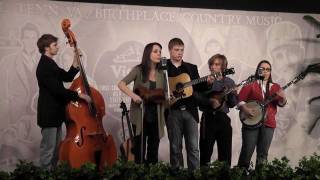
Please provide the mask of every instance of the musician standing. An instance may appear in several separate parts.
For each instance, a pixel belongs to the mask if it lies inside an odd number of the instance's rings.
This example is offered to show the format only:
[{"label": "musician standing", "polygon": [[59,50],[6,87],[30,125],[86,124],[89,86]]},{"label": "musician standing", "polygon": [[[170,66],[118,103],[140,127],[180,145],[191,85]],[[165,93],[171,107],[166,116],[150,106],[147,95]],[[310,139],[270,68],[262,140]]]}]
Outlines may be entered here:
[{"label": "musician standing", "polygon": [[[207,165],[210,162],[213,151],[213,147],[216,141],[217,142],[218,156],[218,161],[225,161],[229,166],[231,165],[232,143],[232,133],[231,120],[228,116],[229,108],[233,108],[238,102],[237,99],[237,95],[236,91],[231,92],[223,98],[224,102],[219,101],[218,99],[212,98],[214,94],[215,95],[219,95],[216,93],[221,93],[227,88],[231,88],[235,87],[234,81],[228,77],[222,76],[217,76],[217,79],[213,81],[208,81],[210,84],[208,91],[204,93],[203,98],[200,104],[200,110],[203,111],[201,119],[200,128],[200,165],[203,166]],[[227,60],[225,56],[220,54],[216,54],[208,60],[209,70],[213,73],[222,73],[227,67]]]},{"label": "musician standing", "polygon": [[[185,137],[185,144],[187,155],[187,164],[189,170],[193,170],[199,167],[199,159],[198,136],[198,121],[199,123],[198,110],[197,91],[203,88],[201,83],[197,85],[192,87],[194,92],[192,96],[187,98],[181,99],[171,106],[166,112],[167,117],[166,120],[169,141],[170,143],[170,163],[173,168],[183,167],[182,142],[182,138]],[[184,44],[182,40],[178,38],[174,38],[169,41],[168,45],[170,56],[170,60],[167,61],[168,71],[168,77],[175,77],[183,73],[187,73],[190,76],[191,80],[199,78],[198,70],[196,65],[188,63],[183,60]]]},{"label": "musician standing", "polygon": [[38,39],[37,44],[41,57],[36,70],[36,75],[38,82],[39,90],[39,94],[37,110],[37,123],[41,130],[42,137],[40,147],[40,165],[45,168],[53,168],[56,164],[58,160],[58,146],[61,140],[61,126],[65,118],[65,105],[71,101],[79,100],[79,98],[83,99],[89,103],[92,99],[87,95],[78,93],[67,89],[63,86],[63,82],[71,82],[79,70],[78,69],[79,65],[75,58],[68,72],[60,68],[52,58],[58,53],[59,47],[57,43],[58,38],[50,34],[44,34]]},{"label": "musician standing", "polygon": [[[148,102],[144,103],[144,107],[141,108],[142,98],[137,94],[133,91],[129,89],[127,85],[134,81],[133,89],[136,90],[140,85],[150,90],[154,89],[159,88],[163,89],[164,85],[164,79],[163,72],[159,68],[159,62],[160,62],[162,46],[158,43],[154,42],[155,43],[150,43],[145,46],[141,63],[133,68],[128,75],[123,78],[118,84],[118,88],[132,99],[130,107],[130,120],[133,124],[133,128],[135,136],[134,139],[134,146],[133,150],[135,157],[135,162],[140,163],[153,164],[158,162],[158,153],[160,138],[164,136],[164,128],[165,124],[164,111],[164,103],[158,104],[154,102]],[[141,163],[141,143],[143,143],[143,157]],[[142,112],[144,112],[143,126],[141,128],[142,120]],[[142,131],[143,129],[143,142],[141,142]],[[147,142],[147,152],[145,152],[146,146]],[[146,153],[146,159],[144,158]]]},{"label": "musician standing", "polygon": [[272,70],[270,62],[266,60],[262,60],[258,65],[256,71],[256,77],[260,76],[262,80],[258,80],[253,83],[242,88],[239,94],[239,102],[238,106],[243,112],[249,116],[253,117],[258,114],[254,109],[247,106],[245,102],[252,100],[256,101],[261,102],[265,101],[267,97],[272,96],[275,92],[277,95],[273,101],[266,106],[266,113],[264,121],[262,126],[257,128],[249,128],[243,125],[242,130],[242,146],[238,163],[238,166],[242,167],[249,168],[251,158],[255,148],[256,148],[257,152],[256,165],[256,169],[259,168],[262,163],[267,160],[268,153],[276,126],[276,121],[275,117],[277,112],[277,106],[283,107],[287,101],[284,93],[281,88],[279,84],[272,82],[271,70]]}]

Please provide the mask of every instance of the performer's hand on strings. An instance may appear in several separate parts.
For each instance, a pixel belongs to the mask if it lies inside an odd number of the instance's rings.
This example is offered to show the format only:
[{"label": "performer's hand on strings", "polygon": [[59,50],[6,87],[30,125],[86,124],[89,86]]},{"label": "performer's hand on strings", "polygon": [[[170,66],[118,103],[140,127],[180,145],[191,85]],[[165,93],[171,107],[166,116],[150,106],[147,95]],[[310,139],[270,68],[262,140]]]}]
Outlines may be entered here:
[{"label": "performer's hand on strings", "polygon": [[82,57],[82,53],[80,49],[78,47],[77,52],[79,53],[77,54],[75,49],[74,51],[74,57],[72,66],[75,68],[79,69],[78,55],[81,56],[79,58]]},{"label": "performer's hand on strings", "polygon": [[282,98],[285,98],[285,95],[283,90],[278,90],[280,91],[276,92],[277,95]]},{"label": "performer's hand on strings", "polygon": [[207,84],[209,85],[213,84],[214,80],[215,80],[213,76],[209,75],[207,78]]},{"label": "performer's hand on strings", "polygon": [[214,109],[218,108],[221,104],[217,99],[212,98],[210,99],[211,103],[211,104]]},{"label": "performer's hand on strings", "polygon": [[254,117],[256,115],[256,111],[252,108],[247,107],[246,105],[242,105],[241,108],[249,117]]},{"label": "performer's hand on strings", "polygon": [[286,97],[284,91],[282,89],[277,92],[276,93],[279,97],[283,98],[283,101],[281,102],[286,102]]},{"label": "performer's hand on strings", "polygon": [[237,94],[240,88],[239,85],[238,87],[234,87],[232,93]]},{"label": "performer's hand on strings", "polygon": [[92,102],[92,101],[91,97],[86,94],[81,94],[83,93],[79,94],[79,98],[80,98],[86,101],[88,104]]}]

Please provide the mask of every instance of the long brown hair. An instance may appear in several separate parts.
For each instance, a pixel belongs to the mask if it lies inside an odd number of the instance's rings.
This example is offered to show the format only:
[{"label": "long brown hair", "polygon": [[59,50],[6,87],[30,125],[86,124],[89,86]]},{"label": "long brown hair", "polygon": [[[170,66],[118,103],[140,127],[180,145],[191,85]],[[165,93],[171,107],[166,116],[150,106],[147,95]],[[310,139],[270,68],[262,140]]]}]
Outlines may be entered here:
[{"label": "long brown hair", "polygon": [[144,49],[142,58],[141,62],[138,66],[142,69],[142,76],[143,82],[146,82],[148,80],[149,72],[150,74],[151,62],[150,55],[151,55],[153,48],[154,45],[156,45],[160,47],[161,50],[162,48],[161,44],[157,43],[158,42],[154,42],[146,45]]}]

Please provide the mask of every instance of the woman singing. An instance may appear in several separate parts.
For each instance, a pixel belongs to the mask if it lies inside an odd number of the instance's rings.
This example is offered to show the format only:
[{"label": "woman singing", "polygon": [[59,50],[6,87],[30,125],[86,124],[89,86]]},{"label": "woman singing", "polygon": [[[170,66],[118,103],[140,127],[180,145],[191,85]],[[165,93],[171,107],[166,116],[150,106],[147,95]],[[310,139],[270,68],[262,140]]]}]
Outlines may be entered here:
[{"label": "woman singing", "polygon": [[[127,85],[134,81],[134,90],[141,86],[142,86],[150,90],[158,88],[163,89],[164,85],[164,77],[162,72],[158,68],[161,56],[161,51],[162,47],[159,43],[153,42],[155,43],[150,43],[145,46],[141,63],[133,68],[128,75],[123,78],[118,84],[119,89],[130,97],[131,97],[130,115],[130,119],[133,125],[135,135],[133,144],[134,144],[133,150],[135,157],[135,162],[138,163],[146,163],[146,164],[158,162],[158,152],[160,139],[164,134],[165,117],[164,119],[164,103],[147,102],[143,102],[143,110],[140,105],[143,101],[142,97],[141,97],[133,91],[129,89]],[[142,149],[143,158],[141,158],[141,139],[143,139],[143,151]],[[143,127],[141,127],[142,118],[143,116]],[[141,138],[142,130],[143,132],[143,138]],[[146,154],[144,149],[148,149],[147,150]],[[142,112],[144,113],[142,117]],[[146,160],[145,157],[145,153],[146,155]]]}]

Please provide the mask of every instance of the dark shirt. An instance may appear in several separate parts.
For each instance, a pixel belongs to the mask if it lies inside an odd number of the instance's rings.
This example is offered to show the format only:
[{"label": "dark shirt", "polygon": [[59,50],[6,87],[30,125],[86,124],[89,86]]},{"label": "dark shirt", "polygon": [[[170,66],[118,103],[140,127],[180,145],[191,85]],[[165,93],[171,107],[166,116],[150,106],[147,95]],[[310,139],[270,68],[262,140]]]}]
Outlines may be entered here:
[{"label": "dark shirt", "polygon": [[68,72],[62,69],[48,56],[42,55],[36,70],[36,75],[38,82],[39,90],[39,94],[37,110],[37,121],[38,125],[42,128],[49,127],[59,127],[65,119],[65,107],[68,102],[79,99],[78,93],[74,91],[67,89],[63,86],[63,82],[71,82],[75,76],[78,72],[78,70],[71,66]]},{"label": "dark shirt", "polygon": [[[198,94],[197,96],[198,91],[204,90],[207,89],[206,82],[204,83],[200,83],[196,85],[193,85],[193,95],[187,98],[185,98],[178,100],[175,104],[170,107],[173,109],[177,109],[182,106],[186,106],[187,110],[192,114],[197,122],[198,122]],[[183,73],[187,73],[190,77],[191,81],[192,80],[200,78],[199,75],[198,70],[196,65],[182,61],[182,62],[181,66],[177,67],[174,66],[171,62],[171,60],[168,60],[167,64],[168,72],[168,76],[171,77],[175,77]]]},{"label": "dark shirt", "polygon": [[[189,74],[189,72],[187,68],[183,62],[182,65],[178,67],[175,67],[171,62],[171,60],[168,64],[168,76],[171,77],[175,77],[181,74],[185,73]],[[184,105],[188,105],[192,100],[192,95],[191,97],[185,98],[178,101],[174,104],[171,108],[175,109],[179,107]]]},{"label": "dark shirt", "polygon": [[[145,118],[147,122],[156,122],[157,118],[157,104],[153,102],[149,102],[145,104]],[[156,83],[157,82],[149,80],[150,84],[149,90],[150,89],[155,89],[156,87]]]}]

